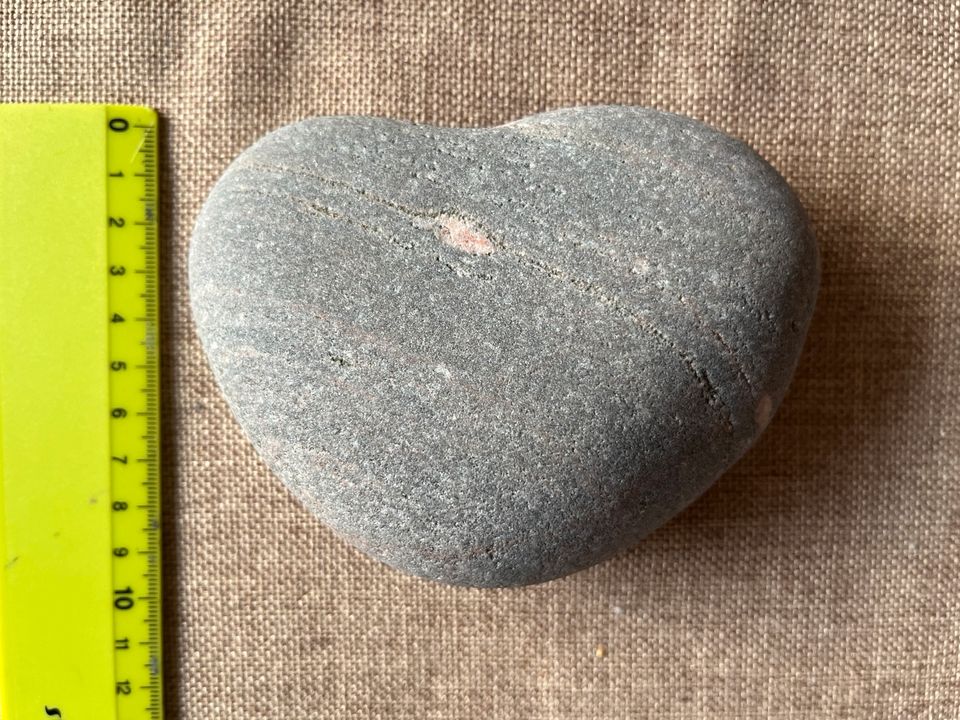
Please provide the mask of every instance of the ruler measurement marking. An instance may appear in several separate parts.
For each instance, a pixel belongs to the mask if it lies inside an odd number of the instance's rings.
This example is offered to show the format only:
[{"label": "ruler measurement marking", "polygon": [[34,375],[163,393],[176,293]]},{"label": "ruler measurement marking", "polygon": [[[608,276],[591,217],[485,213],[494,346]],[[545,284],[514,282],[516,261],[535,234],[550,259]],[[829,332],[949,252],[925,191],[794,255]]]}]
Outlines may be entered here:
[{"label": "ruler measurement marking", "polygon": [[[134,645],[143,648],[144,655],[115,654],[117,682],[122,678],[141,679],[141,683],[128,683],[133,692],[117,696],[117,720],[133,720],[159,717],[161,705],[159,607],[159,478],[157,336],[157,231],[156,222],[157,202],[155,173],[156,135],[152,124],[131,119],[127,108],[110,108],[113,117],[124,117],[125,131],[108,134],[108,142],[116,141],[117,149],[111,168],[125,173],[115,185],[119,208],[108,214],[121,218],[139,235],[140,242],[129,243],[130,233],[123,233],[124,246],[111,245],[110,264],[123,266],[126,273],[110,277],[124,283],[110,283],[112,311],[136,321],[125,328],[110,328],[125,348],[125,361],[132,372],[123,377],[112,377],[111,389],[119,394],[110,404],[127,410],[122,422],[133,422],[140,427],[126,434],[124,447],[112,451],[136,459],[136,464],[145,469],[145,479],[138,484],[140,491],[114,496],[130,510],[114,514],[115,533],[130,537],[131,555],[114,561],[114,592],[129,600],[115,601],[115,627],[123,626],[126,637],[147,636]],[[137,694],[145,691],[149,706],[136,702]],[[150,677],[138,678],[143,667],[151,670]],[[129,558],[140,558],[134,565],[119,563]],[[119,468],[114,468],[114,479],[122,482]]]}]

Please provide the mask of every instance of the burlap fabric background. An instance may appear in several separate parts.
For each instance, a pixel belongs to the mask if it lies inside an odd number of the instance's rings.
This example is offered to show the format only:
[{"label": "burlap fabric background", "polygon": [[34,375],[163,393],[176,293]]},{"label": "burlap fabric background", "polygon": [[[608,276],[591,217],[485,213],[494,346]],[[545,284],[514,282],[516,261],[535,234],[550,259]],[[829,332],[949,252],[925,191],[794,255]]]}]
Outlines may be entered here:
[{"label": "burlap fabric background", "polygon": [[[454,2],[131,2],[2,2],[0,100],[127,101],[154,105],[164,116],[164,295],[167,701],[170,718],[551,718],[810,717],[960,718],[960,310],[960,2],[807,2]],[[490,124],[560,105],[612,102],[649,105],[693,115],[747,139],[784,173],[810,211],[821,244],[824,273],[819,307],[792,392],[760,444],[702,500],[635,550],[576,576],[526,590],[486,591],[446,588],[399,575],[348,548],[301,509],[258,461],[215,389],[190,322],[185,261],[191,226],[207,189],[236,152],[274,126],[313,114],[375,113],[441,124]]]}]

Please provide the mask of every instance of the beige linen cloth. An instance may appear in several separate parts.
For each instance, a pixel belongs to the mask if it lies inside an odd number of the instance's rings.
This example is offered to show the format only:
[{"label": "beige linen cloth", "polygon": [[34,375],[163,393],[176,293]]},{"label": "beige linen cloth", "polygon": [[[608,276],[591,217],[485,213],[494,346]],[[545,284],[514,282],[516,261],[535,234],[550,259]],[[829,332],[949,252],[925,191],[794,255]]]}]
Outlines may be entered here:
[{"label": "beige linen cloth", "polygon": [[[574,0],[570,2],[419,1],[31,2],[0,0],[0,100],[119,101],[153,105],[163,115],[163,226],[166,700],[169,718],[570,719],[669,718],[960,718],[960,2],[800,2]],[[302,509],[262,465],[227,410],[205,363],[189,316],[186,256],[192,224],[208,189],[236,153],[273,127],[314,114],[376,114],[446,125],[498,124],[543,109],[590,103],[631,103],[689,114],[748,140],[786,176],[810,212],[822,251],[823,287],[805,353],[787,401],[756,448],[695,505],[633,550],[566,579],[527,589],[488,591],[444,587],[395,573],[349,548]]]}]

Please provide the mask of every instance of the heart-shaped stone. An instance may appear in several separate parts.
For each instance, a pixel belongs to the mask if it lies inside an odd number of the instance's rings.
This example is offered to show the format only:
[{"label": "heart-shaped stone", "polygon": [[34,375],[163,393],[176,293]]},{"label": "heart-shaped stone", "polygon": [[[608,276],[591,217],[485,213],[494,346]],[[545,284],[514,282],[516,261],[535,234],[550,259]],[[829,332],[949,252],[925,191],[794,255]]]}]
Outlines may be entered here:
[{"label": "heart-shaped stone", "polygon": [[193,313],[212,368],[238,420],[270,467],[311,510],[349,542],[394,567],[443,582],[500,587],[542,581],[581,569],[635,543],[698,496],[753,443],[785,394],[812,314],[819,278],[817,247],[802,208],[782,178],[744,143],[685,117],[633,107],[586,107],[547,112],[491,129],[446,129],[367,117],[323,117],[292,124],[268,135],[238,157],[211,192],[196,225],[189,264]]}]

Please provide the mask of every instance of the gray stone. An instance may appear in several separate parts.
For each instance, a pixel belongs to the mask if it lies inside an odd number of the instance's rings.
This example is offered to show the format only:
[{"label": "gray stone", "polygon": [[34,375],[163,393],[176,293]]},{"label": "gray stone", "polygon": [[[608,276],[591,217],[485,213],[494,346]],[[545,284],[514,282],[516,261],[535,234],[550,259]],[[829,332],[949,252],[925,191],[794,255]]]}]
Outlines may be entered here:
[{"label": "gray stone", "polygon": [[445,129],[366,117],[318,117],[273,131],[239,156],[213,188],[196,225],[189,264],[195,322],[215,375],[240,423],[263,458],[299,499],[347,541],[395,568],[439,581],[480,586],[508,586],[544,581],[586,567],[636,542],[699,496],[761,433],[785,394],[812,315],[819,277],[817,248],[803,210],[783,179],[744,143],[685,117],[634,107],[584,107],[548,112],[490,129]]}]

